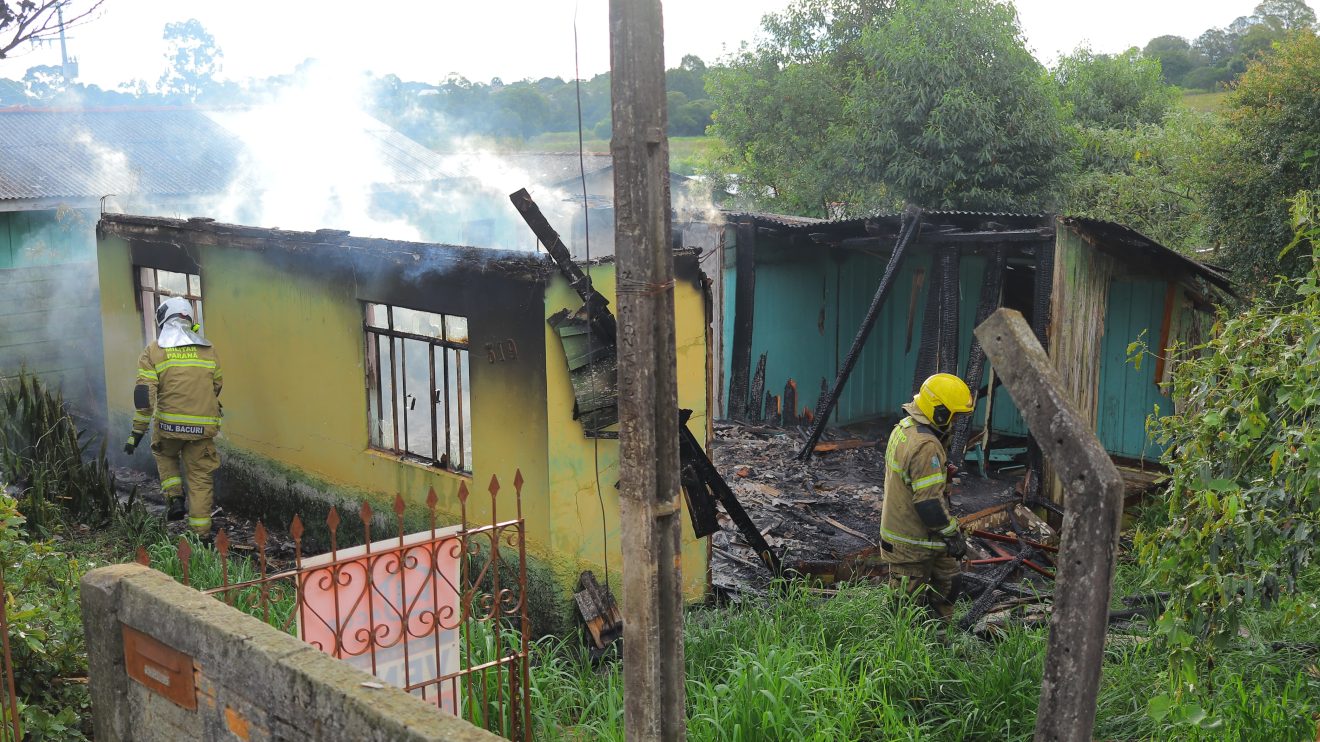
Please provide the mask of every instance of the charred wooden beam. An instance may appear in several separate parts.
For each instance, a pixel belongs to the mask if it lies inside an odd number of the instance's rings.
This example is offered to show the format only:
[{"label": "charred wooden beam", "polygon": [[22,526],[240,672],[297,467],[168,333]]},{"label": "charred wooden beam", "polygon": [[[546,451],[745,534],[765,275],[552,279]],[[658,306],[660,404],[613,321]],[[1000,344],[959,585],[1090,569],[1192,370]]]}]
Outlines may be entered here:
[{"label": "charred wooden beam", "polygon": [[783,411],[781,423],[786,427],[798,424],[797,395],[797,386],[795,380],[789,379],[786,383],[783,396]]},{"label": "charred wooden beam", "polygon": [[891,254],[872,302],[846,357],[834,384],[813,424],[812,430],[798,457],[802,462],[809,459],[819,438],[856,363],[883,306],[908,247],[918,232],[922,213],[921,208],[911,207],[904,217],[904,228]]},{"label": "charred wooden beam", "polygon": [[763,420],[760,402],[765,391],[765,374],[768,353],[762,353],[759,358],[757,366],[751,382],[747,397],[748,403],[746,420],[757,423]]},{"label": "charred wooden beam", "polygon": [[740,221],[736,227],[736,272],[730,385],[727,414],[730,419],[747,420],[748,410],[756,401],[749,398],[749,391],[755,306],[756,253],[756,226],[750,221]]},{"label": "charred wooden beam", "polygon": [[937,372],[957,375],[958,368],[960,297],[960,255],[956,248],[944,246],[940,248],[936,258],[941,263],[939,290],[940,299],[939,310],[940,325],[938,334],[939,342],[936,358],[936,366]]},{"label": "charred wooden beam", "polygon": [[999,589],[1020,566],[1034,555],[1034,550],[1030,547],[1025,547],[994,572],[984,590],[959,622],[959,628],[965,631],[970,631],[983,616],[987,613],[997,600],[996,594]]},{"label": "charred wooden beam", "polygon": [[593,330],[602,342],[614,345],[617,332],[617,323],[610,309],[608,300],[594,289],[589,275],[578,266],[557,232],[548,222],[525,188],[509,195],[510,200],[518,211],[587,308],[587,318]]},{"label": "charred wooden beam", "polygon": [[724,508],[747,542],[757,553],[767,568],[778,577],[782,572],[782,564],[778,556],[770,547],[753,521],[743,508],[737,498],[703,450],[694,435],[689,431],[686,422],[691,414],[691,410],[681,410],[679,432],[680,456],[684,462],[691,465],[704,484]]}]

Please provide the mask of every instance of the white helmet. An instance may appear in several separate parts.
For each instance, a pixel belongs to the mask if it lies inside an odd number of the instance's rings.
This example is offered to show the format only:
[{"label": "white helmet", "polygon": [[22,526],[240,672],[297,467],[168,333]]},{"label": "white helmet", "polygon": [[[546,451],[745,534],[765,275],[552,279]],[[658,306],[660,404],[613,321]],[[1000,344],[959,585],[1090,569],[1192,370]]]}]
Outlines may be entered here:
[{"label": "white helmet", "polygon": [[174,317],[183,317],[188,320],[188,324],[192,324],[194,311],[191,304],[187,299],[180,297],[171,297],[162,302],[156,310],[156,322],[158,329],[163,327],[168,320]]}]

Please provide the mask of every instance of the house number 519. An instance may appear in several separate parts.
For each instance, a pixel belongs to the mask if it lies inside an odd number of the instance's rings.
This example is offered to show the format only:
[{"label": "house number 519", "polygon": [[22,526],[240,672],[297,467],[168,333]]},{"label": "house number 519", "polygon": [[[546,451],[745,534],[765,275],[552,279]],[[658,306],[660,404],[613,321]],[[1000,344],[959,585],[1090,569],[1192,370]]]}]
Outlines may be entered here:
[{"label": "house number 519", "polygon": [[511,338],[503,340],[487,343],[485,347],[487,351],[489,363],[516,361],[518,356],[516,342]]}]

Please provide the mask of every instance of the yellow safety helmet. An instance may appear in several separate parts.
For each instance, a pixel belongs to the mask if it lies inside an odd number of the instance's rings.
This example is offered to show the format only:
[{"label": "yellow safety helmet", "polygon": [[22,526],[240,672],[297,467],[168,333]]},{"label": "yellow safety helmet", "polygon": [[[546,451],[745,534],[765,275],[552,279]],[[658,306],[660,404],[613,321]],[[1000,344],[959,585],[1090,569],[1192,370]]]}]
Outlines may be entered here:
[{"label": "yellow safety helmet", "polygon": [[926,379],[914,399],[914,403],[933,426],[942,431],[947,430],[955,414],[972,412],[974,408],[971,392],[967,385],[957,376],[945,373],[937,373]]}]

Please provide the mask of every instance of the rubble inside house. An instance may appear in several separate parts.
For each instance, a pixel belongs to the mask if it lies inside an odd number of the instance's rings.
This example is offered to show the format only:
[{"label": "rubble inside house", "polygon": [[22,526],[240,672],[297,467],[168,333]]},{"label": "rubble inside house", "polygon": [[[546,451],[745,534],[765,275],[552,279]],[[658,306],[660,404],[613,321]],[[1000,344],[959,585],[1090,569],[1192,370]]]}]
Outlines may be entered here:
[{"label": "rubble inside house", "polygon": [[[808,462],[801,462],[796,455],[809,434],[804,429],[721,421],[715,423],[710,449],[711,460],[785,569],[827,586],[835,582],[883,578],[883,568],[878,562],[880,513],[883,499],[884,448],[892,422],[845,430],[828,429]],[[1058,532],[1023,503],[1023,466],[1006,459],[985,478],[973,462],[955,480],[951,493],[951,510],[963,526],[968,543],[963,582],[964,595],[975,599],[1000,578],[990,597],[974,605],[966,629],[985,636],[1008,623],[1042,624],[1048,621]],[[769,595],[774,577],[732,519],[721,509],[717,514],[720,530],[712,534],[711,580],[718,599],[737,601],[748,595]],[[1158,600],[1133,597],[1125,610],[1112,613],[1113,622],[1129,621],[1155,610]]]}]

